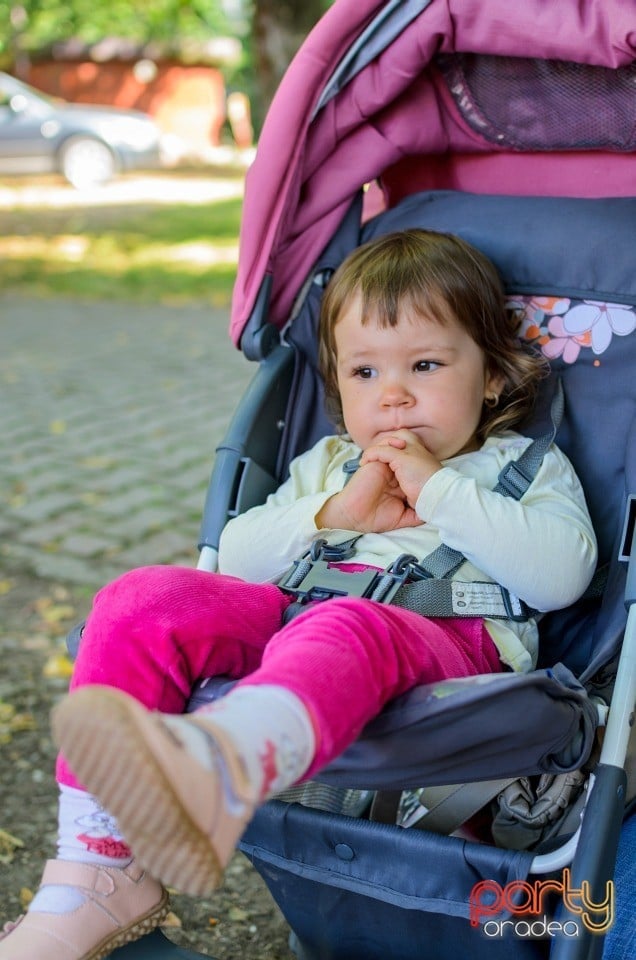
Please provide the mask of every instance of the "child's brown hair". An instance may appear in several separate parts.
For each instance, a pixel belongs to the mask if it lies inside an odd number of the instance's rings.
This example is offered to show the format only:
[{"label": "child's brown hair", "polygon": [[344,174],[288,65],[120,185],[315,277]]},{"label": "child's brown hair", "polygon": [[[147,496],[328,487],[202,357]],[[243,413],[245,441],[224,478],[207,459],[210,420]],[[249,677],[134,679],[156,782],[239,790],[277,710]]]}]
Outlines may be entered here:
[{"label": "child's brown hair", "polygon": [[419,229],[408,229],[370,241],[353,251],[340,266],[330,281],[322,301],[319,335],[319,368],[324,380],[327,408],[338,429],[344,429],[337,380],[337,357],[334,331],[338,320],[356,295],[361,297],[362,323],[375,322],[382,326],[396,326],[402,305],[443,325],[453,318],[465,329],[484,353],[489,374],[503,376],[504,386],[495,406],[485,405],[478,433],[481,440],[493,433],[519,424],[530,412],[535,400],[539,379],[546,374],[547,364],[539,355],[526,351],[517,338],[517,319],[506,307],[504,293],[499,275],[490,260],[474,247],[455,235]]}]

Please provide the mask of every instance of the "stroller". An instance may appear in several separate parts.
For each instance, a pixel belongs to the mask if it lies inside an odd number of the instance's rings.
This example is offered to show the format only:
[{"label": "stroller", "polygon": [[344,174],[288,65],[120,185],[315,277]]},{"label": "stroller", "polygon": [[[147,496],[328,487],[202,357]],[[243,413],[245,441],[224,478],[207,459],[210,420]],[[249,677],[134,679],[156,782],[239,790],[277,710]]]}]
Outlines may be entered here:
[{"label": "stroller", "polygon": [[[247,180],[239,264],[231,325],[232,339],[259,368],[216,454],[202,525],[200,567],[213,571],[220,532],[228,518],[260,502],[284,480],[291,459],[333,429],[325,416],[316,359],[316,326],[322,290],[343,258],[360,242],[413,225],[456,233],[484,251],[496,265],[520,322],[520,334],[551,360],[552,371],[526,434],[541,436],[560,390],[566,405],[556,439],[580,473],[599,541],[599,586],[571,609],[547,615],[541,622],[541,659],[535,671],[420,686],[389,704],[347,751],[308,786],[263,806],[240,841],[290,924],[290,944],[299,960],[410,960],[517,956],[561,960],[600,957],[604,938],[572,892],[586,889],[590,904],[606,902],[626,800],[625,764],[636,683],[633,601],[636,597],[636,392],[632,371],[636,363],[636,128],[633,0],[524,0],[336,0],[301,48],[285,77],[269,112]],[[416,828],[397,826],[394,808],[408,795],[450,786],[438,796],[458,795],[461,808],[440,819],[428,792]],[[455,829],[477,811],[493,810],[505,844],[495,846]],[[117,958],[192,957],[155,934],[116,953]],[[562,812],[560,795],[547,813],[546,799],[554,782],[566,782],[578,805]],[[219,680],[203,682],[193,695],[192,708],[224,692]],[[475,890],[487,888],[492,895],[475,921]],[[521,796],[522,814],[516,820],[504,800]],[[540,912],[527,898],[540,894]],[[605,726],[600,754],[596,733]]]}]

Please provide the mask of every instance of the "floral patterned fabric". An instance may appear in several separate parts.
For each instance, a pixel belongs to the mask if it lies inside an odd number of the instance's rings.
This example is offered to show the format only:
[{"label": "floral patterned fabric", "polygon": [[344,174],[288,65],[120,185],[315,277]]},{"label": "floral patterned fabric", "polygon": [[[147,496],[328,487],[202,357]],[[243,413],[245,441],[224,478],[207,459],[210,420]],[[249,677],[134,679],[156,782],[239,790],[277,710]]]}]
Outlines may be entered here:
[{"label": "floral patterned fabric", "polygon": [[577,360],[581,350],[591,349],[596,356],[607,351],[614,336],[625,336],[636,330],[636,307],[608,302],[544,296],[517,296],[508,298],[508,306],[518,312],[520,320],[520,338],[538,347],[546,358],[552,361],[560,357],[564,363],[571,364]]}]

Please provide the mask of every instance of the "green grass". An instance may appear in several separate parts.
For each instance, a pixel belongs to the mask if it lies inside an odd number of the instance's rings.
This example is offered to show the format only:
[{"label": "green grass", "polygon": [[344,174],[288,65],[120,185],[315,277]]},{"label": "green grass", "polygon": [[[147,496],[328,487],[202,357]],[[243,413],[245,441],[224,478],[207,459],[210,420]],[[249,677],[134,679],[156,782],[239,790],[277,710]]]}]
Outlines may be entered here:
[{"label": "green grass", "polygon": [[140,204],[115,204],[57,207],[14,206],[0,210],[0,289],[47,297],[57,296],[150,303],[205,302],[221,305],[228,304],[235,276],[241,199],[237,197],[204,203],[155,203],[145,200]]}]

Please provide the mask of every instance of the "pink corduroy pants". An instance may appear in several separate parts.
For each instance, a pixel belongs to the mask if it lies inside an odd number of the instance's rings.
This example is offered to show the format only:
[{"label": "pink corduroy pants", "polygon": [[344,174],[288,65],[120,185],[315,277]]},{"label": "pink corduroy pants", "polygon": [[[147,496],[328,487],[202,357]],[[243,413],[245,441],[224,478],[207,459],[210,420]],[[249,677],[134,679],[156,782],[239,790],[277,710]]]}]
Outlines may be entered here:
[{"label": "pink corduroy pants", "polygon": [[[388,701],[418,684],[449,678],[496,672],[502,669],[495,645],[479,619],[430,619],[397,607],[344,596],[312,605],[283,627],[282,618],[291,598],[272,584],[250,584],[239,579],[183,567],[155,566],[134,569],[100,590],[86,624],[70,688],[93,684],[110,685],[128,693],[147,707],[167,713],[183,713],[197,679],[219,675],[241,680],[243,685],[276,684],[297,694],[311,715],[317,733],[317,753],[307,775],[314,774],[343,751]],[[79,785],[61,755],[57,765],[57,781],[72,786]]]}]

